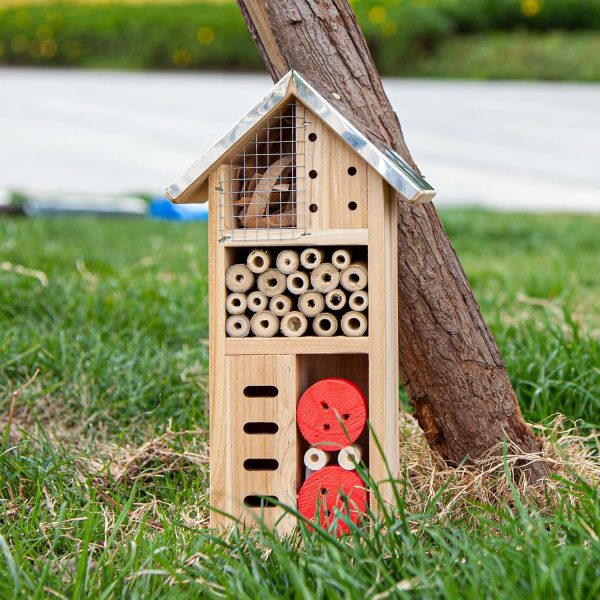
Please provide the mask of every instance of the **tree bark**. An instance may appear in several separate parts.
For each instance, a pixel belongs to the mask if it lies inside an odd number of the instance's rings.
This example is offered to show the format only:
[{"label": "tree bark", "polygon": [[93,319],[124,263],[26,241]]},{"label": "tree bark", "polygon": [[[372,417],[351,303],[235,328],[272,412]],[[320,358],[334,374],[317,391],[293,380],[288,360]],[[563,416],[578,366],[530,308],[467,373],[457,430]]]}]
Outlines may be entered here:
[{"label": "tree bark", "polygon": [[[504,363],[493,337],[483,319],[462,267],[432,204],[411,206],[398,194],[398,281],[399,373],[430,446],[452,464],[480,456],[506,437],[523,452],[540,452],[539,444],[523,418]],[[364,38],[347,0],[236,0],[274,82],[291,69],[297,70],[329,101],[361,128],[385,141],[418,171],[405,142],[399,121],[388,100]],[[536,480],[548,474],[547,464],[538,460],[526,468],[530,479]]]}]

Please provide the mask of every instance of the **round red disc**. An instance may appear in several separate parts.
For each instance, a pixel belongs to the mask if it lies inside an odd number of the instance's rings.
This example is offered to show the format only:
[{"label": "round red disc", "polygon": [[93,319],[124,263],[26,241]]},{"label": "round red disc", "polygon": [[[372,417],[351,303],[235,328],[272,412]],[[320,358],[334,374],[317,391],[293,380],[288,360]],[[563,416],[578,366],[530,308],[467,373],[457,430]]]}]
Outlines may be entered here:
[{"label": "round red disc", "polygon": [[354,442],[359,437],[365,426],[367,415],[367,401],[360,388],[354,383],[348,380],[339,378],[328,378],[315,383],[304,392],[298,404],[296,417],[301,434],[309,443],[327,451],[336,451]]},{"label": "round red disc", "polygon": [[[364,482],[355,471],[347,471],[338,466],[328,466],[314,473],[303,483],[298,496],[298,511],[309,521],[318,521],[323,528],[328,528],[340,513],[348,520],[357,524],[366,512],[367,504],[367,493]],[[336,531],[338,536],[349,531],[349,525],[342,519],[338,519]]]}]

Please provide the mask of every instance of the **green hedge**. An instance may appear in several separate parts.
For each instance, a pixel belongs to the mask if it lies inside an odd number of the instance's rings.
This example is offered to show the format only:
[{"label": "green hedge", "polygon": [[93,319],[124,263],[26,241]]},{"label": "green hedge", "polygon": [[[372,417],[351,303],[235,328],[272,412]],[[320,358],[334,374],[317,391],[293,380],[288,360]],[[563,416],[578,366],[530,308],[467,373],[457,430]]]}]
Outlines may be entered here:
[{"label": "green hedge", "polygon": [[[530,48],[543,45],[544,50],[538,53],[542,61],[563,65],[556,69],[550,64],[540,64],[538,69],[524,69],[532,76],[556,78],[567,63],[576,65],[559,77],[592,79],[600,77],[594,60],[589,53],[595,49],[600,31],[600,0],[355,0],[353,5],[371,48],[375,61],[384,74],[442,75],[460,71],[468,77],[472,57],[464,55],[466,51],[477,52],[477,76],[522,76],[522,65],[503,64],[501,69],[490,61],[498,60],[496,48],[508,45],[511,55],[527,56]],[[0,64],[170,69],[177,68],[261,70],[262,62],[234,3],[216,4],[194,2],[189,4],[59,4],[27,5],[0,9]],[[583,31],[592,32],[580,43],[570,43]],[[555,30],[570,32],[572,37],[556,37]],[[490,38],[490,52],[486,51],[486,37]],[[453,64],[445,56],[450,56],[461,64]],[[570,55],[567,62],[561,54],[566,51]]]}]

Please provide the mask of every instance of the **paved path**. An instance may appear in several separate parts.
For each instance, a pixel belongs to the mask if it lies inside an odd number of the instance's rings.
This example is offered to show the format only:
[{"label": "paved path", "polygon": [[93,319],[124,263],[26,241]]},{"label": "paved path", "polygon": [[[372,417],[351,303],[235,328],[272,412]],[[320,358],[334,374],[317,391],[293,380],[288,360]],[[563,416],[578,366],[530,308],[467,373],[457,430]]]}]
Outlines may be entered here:
[{"label": "paved path", "polygon": [[[159,192],[264,94],[271,84],[267,76],[50,70],[0,69],[0,187],[47,192]],[[600,210],[600,85],[427,81],[388,79],[384,85],[402,121],[409,147],[430,182],[439,190],[437,204],[480,204],[498,208],[537,210]]]}]

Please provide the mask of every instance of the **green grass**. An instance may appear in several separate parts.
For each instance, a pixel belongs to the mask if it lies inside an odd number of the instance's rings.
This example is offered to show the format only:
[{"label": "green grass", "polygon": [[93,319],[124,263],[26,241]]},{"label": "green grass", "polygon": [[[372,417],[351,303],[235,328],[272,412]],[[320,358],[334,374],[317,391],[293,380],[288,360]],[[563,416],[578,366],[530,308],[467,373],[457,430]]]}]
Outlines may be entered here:
[{"label": "green grass", "polygon": [[[516,489],[513,501],[494,506],[473,502],[463,515],[439,524],[437,514],[452,495],[449,491],[411,511],[401,498],[398,512],[387,511],[371,531],[357,528],[347,540],[335,541],[324,531],[281,539],[263,530],[226,538],[205,529],[207,474],[205,457],[207,329],[206,227],[202,224],[166,224],[143,220],[56,219],[0,220],[0,589],[0,597],[139,598],[225,595],[236,598],[390,598],[416,596],[431,598],[591,598],[600,595],[600,503],[596,489],[583,478],[565,482],[558,503],[540,512],[521,502]],[[590,432],[600,424],[600,242],[598,217],[494,214],[474,209],[444,212],[443,219],[504,356],[526,417],[534,422],[548,419],[557,412],[581,421],[582,430]],[[14,270],[17,265],[44,272],[49,284]],[[13,397],[16,402],[10,431],[5,425]],[[149,442],[141,458],[132,453]]]}]

